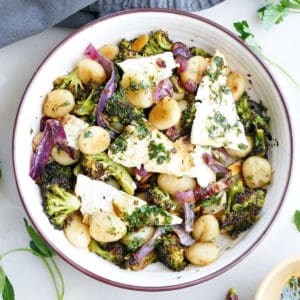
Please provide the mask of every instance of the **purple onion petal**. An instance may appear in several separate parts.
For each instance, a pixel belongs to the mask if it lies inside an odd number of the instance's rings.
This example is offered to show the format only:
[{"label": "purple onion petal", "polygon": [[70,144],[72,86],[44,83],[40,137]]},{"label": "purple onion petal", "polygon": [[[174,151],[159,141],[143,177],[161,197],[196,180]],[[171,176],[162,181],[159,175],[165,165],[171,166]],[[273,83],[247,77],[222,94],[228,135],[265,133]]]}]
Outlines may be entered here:
[{"label": "purple onion petal", "polygon": [[184,217],[185,221],[184,222],[185,231],[187,232],[191,232],[193,231],[195,215],[194,211],[195,205],[194,203],[190,203],[184,202]]},{"label": "purple onion petal", "polygon": [[35,153],[33,154],[30,165],[30,171],[29,175],[33,180],[37,180],[42,172],[49,159],[52,149],[54,146],[54,141],[52,133],[51,127],[46,124],[43,134],[43,135],[37,148]]},{"label": "purple onion petal", "polygon": [[136,174],[141,177],[141,179],[145,178],[148,174],[149,173],[145,170],[143,165],[142,164],[140,168],[135,168]]},{"label": "purple onion petal", "polygon": [[154,102],[158,102],[159,101],[165,97],[169,96],[170,98],[173,94],[173,87],[172,83],[170,79],[164,79],[160,81],[157,86],[153,93],[153,96]]},{"label": "purple onion petal", "polygon": [[155,232],[154,234],[149,241],[145,244],[136,252],[133,255],[134,258],[137,262],[138,263],[142,261],[144,257],[145,257],[154,250],[156,244],[156,240],[164,233],[165,229],[164,227],[158,227]]},{"label": "purple onion petal", "polygon": [[98,126],[105,127],[105,124],[102,119],[102,112],[105,106],[106,101],[111,98],[117,87],[116,76],[115,71],[113,65],[114,64],[103,55],[91,44],[88,44],[90,45],[86,48],[84,52],[85,56],[100,63],[104,69],[106,73],[107,77],[110,77],[100,95],[97,107],[97,122]]},{"label": "purple onion petal", "polygon": [[46,124],[46,121],[50,118],[46,116],[43,116],[40,120],[40,132],[43,132],[45,128]]},{"label": "purple onion petal", "polygon": [[70,147],[67,144],[66,134],[65,133],[64,128],[61,122],[57,119],[48,119],[47,122],[46,126],[48,125],[51,127],[53,140],[54,145],[55,145],[60,149],[64,151],[68,154],[70,158],[74,159],[74,150]]},{"label": "purple onion petal", "polygon": [[176,200],[180,203],[194,203],[195,201],[194,192],[191,190],[189,190],[184,192],[176,191],[175,197],[176,195]]},{"label": "purple onion petal", "polygon": [[190,51],[183,43],[179,42],[175,42],[172,47],[172,51],[174,56],[181,55],[186,58],[188,59],[188,58],[192,57],[192,55]]},{"label": "purple onion petal", "polygon": [[208,185],[209,186],[203,187],[197,187],[194,191],[194,195],[196,200],[202,200],[208,198],[217,193],[221,192],[221,191],[229,189],[231,182],[231,172],[227,174],[226,175],[226,176],[218,181]]},{"label": "purple onion petal", "polygon": [[173,126],[171,127],[166,130],[166,134],[169,139],[174,142],[178,137],[179,139],[180,133],[180,132],[178,128],[175,126]]},{"label": "purple onion petal", "polygon": [[188,62],[187,58],[181,55],[177,55],[175,61],[176,59],[176,61],[179,65],[179,67],[177,67],[177,71],[179,74],[187,70],[188,68]]},{"label": "purple onion petal", "polygon": [[188,246],[192,245],[195,241],[188,232],[186,232],[182,226],[182,225],[177,224],[179,225],[175,225],[172,227],[172,231],[178,236],[180,244],[185,245],[183,246]]},{"label": "purple onion petal", "polygon": [[62,123],[57,119],[48,119],[45,123],[45,127],[43,133],[43,135],[36,150],[32,157],[30,165],[30,170],[29,174],[32,179],[37,180],[42,172],[49,159],[52,150],[55,145],[60,149],[64,151],[74,160],[74,152],[72,148],[67,145],[66,135]]},{"label": "purple onion petal", "polygon": [[203,153],[202,156],[202,157],[204,161],[210,169],[216,173],[226,174],[230,172],[230,170],[213,158],[211,155],[207,153]]},{"label": "purple onion petal", "polygon": [[198,83],[195,81],[190,79],[183,83],[184,88],[189,92],[193,94],[195,94],[197,91],[198,87]]}]

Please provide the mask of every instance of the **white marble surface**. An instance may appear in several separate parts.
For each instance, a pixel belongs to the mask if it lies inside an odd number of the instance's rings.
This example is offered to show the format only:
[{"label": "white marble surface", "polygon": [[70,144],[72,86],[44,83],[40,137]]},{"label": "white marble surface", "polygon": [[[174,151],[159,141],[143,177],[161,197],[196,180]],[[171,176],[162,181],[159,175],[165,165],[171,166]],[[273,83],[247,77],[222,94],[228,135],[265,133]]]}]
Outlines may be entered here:
[{"label": "white marble surface", "polygon": [[[82,274],[71,267],[58,257],[56,259],[64,275],[66,287],[65,300],[88,299],[142,299],[146,300],[154,298],[168,300],[179,299],[198,299],[223,300],[229,287],[234,287],[238,289],[241,300],[248,300],[252,299],[258,284],[271,267],[286,258],[296,255],[300,255],[300,236],[292,222],[292,217],[295,209],[300,209],[300,189],[299,180],[300,174],[298,149],[300,140],[298,133],[300,129],[300,93],[277,69],[271,66],[271,70],[278,81],[286,98],[291,114],[295,140],[295,152],[294,169],[289,191],[285,203],[277,220],[267,235],[255,250],[239,264],[219,277],[200,285],[172,292],[166,292],[148,293],[123,290],[96,281]],[[23,219],[26,215],[19,198],[15,185],[12,168],[12,157],[11,141],[16,110],[25,87],[40,62],[55,45],[71,32],[71,30],[54,28],[43,33],[0,49],[0,158],[3,177],[0,183],[0,253],[12,248],[26,246],[29,240],[24,228]],[[232,31],[232,23],[243,19],[248,20],[265,53],[284,67],[300,82],[300,42],[299,37],[300,17],[296,15],[290,16],[281,24],[266,32],[258,20],[255,12],[263,4],[263,0],[228,0],[223,3],[211,9],[203,11],[199,14],[220,23]],[[14,285],[17,300],[55,299],[55,295],[51,280],[45,268],[36,257],[29,254],[16,254],[3,260],[2,265]]]}]

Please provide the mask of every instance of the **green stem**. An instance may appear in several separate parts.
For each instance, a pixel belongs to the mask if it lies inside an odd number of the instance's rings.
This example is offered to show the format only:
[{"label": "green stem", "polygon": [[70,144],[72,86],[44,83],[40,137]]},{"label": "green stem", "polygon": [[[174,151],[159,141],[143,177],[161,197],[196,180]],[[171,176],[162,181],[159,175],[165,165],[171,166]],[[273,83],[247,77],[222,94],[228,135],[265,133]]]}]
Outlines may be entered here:
[{"label": "green stem", "polygon": [[60,283],[61,287],[60,299],[62,300],[64,297],[65,288],[64,281],[63,277],[60,270],[57,265],[54,259],[52,258],[54,257],[50,257],[50,259],[59,277],[61,284]]},{"label": "green stem", "polygon": [[58,300],[62,300],[64,295],[64,285],[62,275],[57,266],[53,258],[51,257],[50,256],[51,261],[54,266],[57,273],[62,283],[62,289],[61,293],[59,292],[58,285],[56,280],[55,275],[50,265],[47,260],[43,257],[37,252],[29,248],[16,248],[18,249],[13,249],[6,252],[0,255],[0,260],[4,258],[4,257],[13,253],[20,252],[26,252],[31,253],[35,255],[41,259],[47,268],[49,272],[53,282]]},{"label": "green stem", "polygon": [[288,77],[291,81],[297,88],[300,92],[300,84],[285,70],[282,66],[270,59],[266,56],[264,55],[262,51],[255,51],[267,62],[272,65],[273,65],[279,69],[284,75]]},{"label": "green stem", "polygon": [[300,14],[300,11],[288,11],[288,13],[296,14]]}]

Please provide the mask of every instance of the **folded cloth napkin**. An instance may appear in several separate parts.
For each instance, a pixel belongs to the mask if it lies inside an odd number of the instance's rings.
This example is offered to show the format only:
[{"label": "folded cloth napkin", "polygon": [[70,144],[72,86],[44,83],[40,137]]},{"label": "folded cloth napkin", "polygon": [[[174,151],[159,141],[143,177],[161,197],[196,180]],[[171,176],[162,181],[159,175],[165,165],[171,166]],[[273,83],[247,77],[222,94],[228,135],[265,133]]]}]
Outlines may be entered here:
[{"label": "folded cloth napkin", "polygon": [[139,8],[167,8],[190,11],[198,11],[202,9],[210,7],[225,0],[126,0],[122,1],[116,0],[99,0],[95,2],[95,0],[27,0],[0,0],[0,48],[8,44],[43,31],[55,25],[77,28],[91,21],[100,17],[111,13],[128,9]]}]

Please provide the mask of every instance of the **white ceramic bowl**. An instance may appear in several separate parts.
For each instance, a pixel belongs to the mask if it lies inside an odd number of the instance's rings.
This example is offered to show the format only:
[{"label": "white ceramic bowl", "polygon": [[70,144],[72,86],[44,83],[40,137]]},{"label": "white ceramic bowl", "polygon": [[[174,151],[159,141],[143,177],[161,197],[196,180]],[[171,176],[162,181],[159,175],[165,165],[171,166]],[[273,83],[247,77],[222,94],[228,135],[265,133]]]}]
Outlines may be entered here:
[{"label": "white ceramic bowl", "polygon": [[[187,13],[157,9],[155,10],[139,10],[120,13],[100,19],[89,24],[72,34],[56,47],[44,60],[29,83],[19,107],[15,125],[13,144],[13,155],[15,175],[21,199],[26,210],[32,222],[40,233],[59,255],[77,269],[94,278],[121,287],[139,290],[170,290],[189,286],[200,283],[215,277],[241,261],[257,244],[267,232],[275,218],[282,204],[288,185],[291,171],[292,159],[292,133],[287,109],[282,96],[274,80],[266,67],[254,53],[239,39],[233,34],[221,26],[201,17]],[[228,61],[233,70],[237,70],[245,75],[250,74],[252,83],[251,93],[255,90],[257,98],[262,100],[269,109],[269,113],[272,118],[272,133],[279,146],[272,149],[270,159],[275,172],[273,182],[268,192],[265,205],[259,222],[248,232],[242,235],[235,242],[223,241],[221,257],[211,265],[202,268],[190,266],[180,273],[169,271],[159,263],[154,264],[140,272],[130,272],[123,270],[87,251],[74,248],[66,239],[63,232],[54,229],[43,212],[39,188],[28,175],[30,160],[32,154],[31,145],[32,136],[38,131],[42,104],[44,96],[52,87],[52,83],[55,78],[72,70],[82,55],[83,51],[90,42],[97,46],[105,44],[117,43],[122,38],[133,38],[140,34],[149,32],[158,29],[168,30],[171,39],[175,41],[182,41],[191,46],[195,45],[200,46],[213,53],[216,48],[222,49],[225,53]]]},{"label": "white ceramic bowl", "polygon": [[279,299],[282,291],[283,287],[286,286],[289,280],[292,276],[300,277],[300,257],[293,257],[295,258],[290,258],[282,262],[274,267],[264,278],[260,284],[257,290],[255,295],[254,300]]}]

